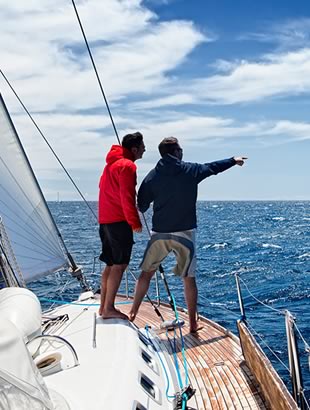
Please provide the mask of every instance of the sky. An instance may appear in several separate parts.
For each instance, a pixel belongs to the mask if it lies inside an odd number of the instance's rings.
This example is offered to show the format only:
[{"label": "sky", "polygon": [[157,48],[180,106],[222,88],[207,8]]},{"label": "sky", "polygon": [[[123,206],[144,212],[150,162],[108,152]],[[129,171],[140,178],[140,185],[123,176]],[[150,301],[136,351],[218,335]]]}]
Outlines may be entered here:
[{"label": "sky", "polygon": [[[309,167],[310,139],[310,0],[262,0],[258,2],[246,0],[79,0],[76,4],[119,135],[141,130],[147,149],[142,160],[137,161],[138,184],[159,159],[157,146],[164,137],[176,136],[183,148],[185,161],[204,163],[239,155],[250,158],[243,167],[236,167],[202,182],[199,187],[199,199],[218,200],[310,200]],[[109,147],[117,142],[84,42],[71,1],[67,0],[0,0],[0,68],[9,80],[78,186],[88,200],[97,200],[98,183]],[[76,200],[80,198],[24,112],[4,80],[0,75],[0,90],[47,199]]]}]

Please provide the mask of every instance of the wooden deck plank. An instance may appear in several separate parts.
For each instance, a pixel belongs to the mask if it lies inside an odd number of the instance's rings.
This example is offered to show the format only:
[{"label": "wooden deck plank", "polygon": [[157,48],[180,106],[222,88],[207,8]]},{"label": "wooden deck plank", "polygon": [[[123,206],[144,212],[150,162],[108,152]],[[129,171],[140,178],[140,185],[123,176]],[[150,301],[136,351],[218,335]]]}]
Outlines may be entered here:
[{"label": "wooden deck plank", "polygon": [[201,372],[206,384],[208,380],[217,399],[219,408],[226,408],[224,403],[227,403],[227,399],[225,399],[225,394],[223,394],[223,388],[222,383],[217,374],[217,369],[213,366],[214,360],[210,359],[211,365],[206,362],[204,355],[200,354],[197,344],[192,342],[190,345],[189,340],[190,340],[188,337],[187,342],[188,351],[187,349],[187,355],[189,354],[195,357],[195,361],[201,364]]}]

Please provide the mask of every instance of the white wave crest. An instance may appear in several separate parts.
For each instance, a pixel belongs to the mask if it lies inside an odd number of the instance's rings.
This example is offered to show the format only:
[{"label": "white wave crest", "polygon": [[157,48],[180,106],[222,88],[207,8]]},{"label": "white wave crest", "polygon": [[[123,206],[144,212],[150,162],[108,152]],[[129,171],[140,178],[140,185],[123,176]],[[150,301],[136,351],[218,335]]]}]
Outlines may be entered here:
[{"label": "white wave crest", "polygon": [[278,249],[282,249],[282,247],[278,245],[266,243],[262,244],[262,247],[265,248],[271,248]]},{"label": "white wave crest", "polygon": [[300,259],[303,258],[309,258],[310,256],[310,252],[306,253],[305,253],[297,257]]}]

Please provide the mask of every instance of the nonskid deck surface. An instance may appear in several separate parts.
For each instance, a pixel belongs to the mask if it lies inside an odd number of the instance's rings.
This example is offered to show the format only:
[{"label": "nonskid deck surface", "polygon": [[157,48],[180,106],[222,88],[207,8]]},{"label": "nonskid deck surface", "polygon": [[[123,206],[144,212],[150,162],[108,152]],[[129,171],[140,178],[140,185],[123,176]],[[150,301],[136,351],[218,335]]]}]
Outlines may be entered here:
[{"label": "nonskid deck surface", "polygon": [[[249,369],[244,362],[240,345],[238,339],[214,323],[203,318],[200,319],[200,324],[204,327],[195,335],[189,333],[187,316],[185,312],[179,311],[179,319],[185,321],[185,325],[182,329],[185,345],[189,380],[196,392],[188,404],[191,408],[200,410],[209,409],[266,409],[267,407]],[[150,303],[144,301],[134,322],[140,329],[148,325],[158,329],[160,320]],[[170,306],[160,305],[160,311],[165,320],[171,320],[175,318]],[[166,332],[158,333],[165,349],[172,355],[172,345],[167,338]],[[180,339],[178,338],[177,345],[179,365],[182,371],[182,381],[185,377]],[[131,304],[121,304],[120,309],[125,313],[129,312]],[[167,333],[172,341],[174,331]],[[120,303],[126,300],[125,298],[117,297]]]},{"label": "nonskid deck surface", "polygon": [[[105,393],[103,386],[109,385],[108,391],[114,391],[111,383],[113,379],[118,378],[119,387],[123,386],[123,392],[134,380],[134,362],[130,363],[129,357],[116,353],[125,350],[124,342],[118,335],[119,326],[115,326],[115,336],[108,321],[103,320],[97,316],[97,348],[92,348],[92,326],[94,313],[98,313],[98,300],[85,300],[85,306],[71,305],[60,306],[52,313],[59,315],[68,314],[69,320],[54,332],[52,327],[48,333],[58,334],[66,339],[76,348],[81,365],[66,372],[62,372],[45,378],[48,387],[58,392],[66,398],[71,408],[82,410],[89,408],[100,408],[99,401],[106,404],[110,399],[115,409],[115,399]],[[187,314],[180,310],[179,319],[185,321],[185,325],[182,329],[186,351],[186,357],[189,381],[197,393],[187,402],[190,409],[208,410],[231,409],[266,409],[267,407],[253,378],[244,362],[240,345],[236,337],[218,325],[202,317],[199,323],[204,328],[194,335],[189,333]],[[143,328],[148,325],[159,335],[162,350],[173,359],[173,340],[174,332],[168,332],[169,339],[165,331],[156,332],[160,325],[160,320],[150,303],[144,301],[135,320],[136,327]],[[177,355],[183,383],[185,379],[184,363],[181,350],[181,340],[177,329],[176,343]],[[119,309],[127,315],[132,305],[132,300],[118,295],[117,300]],[[170,306],[161,304],[160,311],[165,320],[171,320],[175,318]],[[102,349],[106,352],[111,351],[116,357],[103,358]],[[124,359],[118,356],[124,356],[127,371],[126,381],[123,363],[117,362]],[[94,378],[87,378],[87,374],[98,375]],[[161,388],[164,393],[166,389],[164,380]],[[79,389],[79,402],[77,402],[76,389]],[[112,365],[105,361],[109,359],[113,361]],[[108,333],[104,331],[106,325]],[[129,323],[121,320],[124,324]]]}]

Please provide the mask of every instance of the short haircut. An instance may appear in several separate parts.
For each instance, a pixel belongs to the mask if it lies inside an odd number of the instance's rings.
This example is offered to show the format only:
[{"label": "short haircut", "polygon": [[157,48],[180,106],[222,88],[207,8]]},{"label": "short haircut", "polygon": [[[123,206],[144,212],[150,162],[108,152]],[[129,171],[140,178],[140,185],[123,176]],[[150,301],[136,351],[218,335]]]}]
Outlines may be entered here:
[{"label": "short haircut", "polygon": [[141,145],[143,141],[143,136],[140,132],[136,132],[134,133],[128,134],[123,137],[122,142],[122,146],[129,150],[134,147],[138,149]]},{"label": "short haircut", "polygon": [[178,147],[179,149],[179,143],[177,138],[173,137],[167,137],[169,138],[164,138],[160,143],[158,147],[160,154],[162,157],[167,154],[174,154],[175,151]]}]

